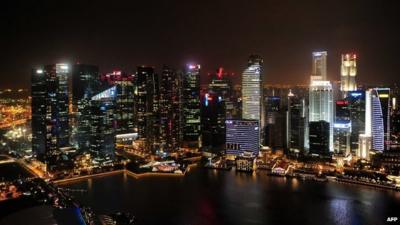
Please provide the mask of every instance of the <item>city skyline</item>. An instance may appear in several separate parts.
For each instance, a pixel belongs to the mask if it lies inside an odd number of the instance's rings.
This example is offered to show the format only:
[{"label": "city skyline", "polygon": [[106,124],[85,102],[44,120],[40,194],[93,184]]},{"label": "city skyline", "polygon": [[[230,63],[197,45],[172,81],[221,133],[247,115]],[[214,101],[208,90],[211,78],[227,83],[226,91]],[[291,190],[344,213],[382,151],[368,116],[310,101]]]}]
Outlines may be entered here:
[{"label": "city skyline", "polygon": [[[1,38],[4,52],[1,57],[0,88],[25,88],[29,86],[30,68],[45,63],[77,63],[98,65],[102,74],[117,68],[132,74],[137,65],[150,64],[161,70],[164,63],[176,68],[195,61],[203,66],[202,80],[210,72],[221,66],[235,73],[233,79],[236,83],[240,82],[240,75],[245,66],[242,62],[251,54],[258,54],[263,57],[265,70],[264,79],[267,84],[307,84],[311,66],[308,59],[311,51],[328,51],[328,80],[340,80],[340,69],[341,53],[354,52],[358,55],[357,78],[360,84],[380,83],[387,84],[396,82],[396,59],[398,44],[395,39],[398,32],[395,28],[397,16],[393,2],[359,1],[346,2],[346,7],[341,7],[343,2],[332,1],[324,4],[316,1],[310,1],[292,4],[288,3],[256,2],[252,5],[233,2],[206,2],[198,3],[172,2],[125,3],[116,2],[106,5],[99,3],[82,2],[78,5],[71,3],[53,3],[48,0],[37,3],[9,3],[0,11],[4,18],[1,23],[4,33]],[[153,17],[146,15],[147,10],[140,9],[154,9]],[[15,83],[10,79],[10,73],[21,82]],[[246,11],[253,11],[251,16],[240,16]],[[110,17],[107,12],[115,12],[120,16]],[[88,18],[85,8],[90,8]]]},{"label": "city skyline", "polygon": [[171,1],[165,0],[100,2],[85,0],[59,1],[41,0],[26,2],[15,0],[0,8],[0,47],[3,51],[0,55],[0,208],[0,224],[132,225],[137,224],[172,225],[202,224],[206,225],[289,224],[381,225],[400,223],[400,86],[397,69],[398,35],[398,12],[391,1],[361,0],[248,1]]}]

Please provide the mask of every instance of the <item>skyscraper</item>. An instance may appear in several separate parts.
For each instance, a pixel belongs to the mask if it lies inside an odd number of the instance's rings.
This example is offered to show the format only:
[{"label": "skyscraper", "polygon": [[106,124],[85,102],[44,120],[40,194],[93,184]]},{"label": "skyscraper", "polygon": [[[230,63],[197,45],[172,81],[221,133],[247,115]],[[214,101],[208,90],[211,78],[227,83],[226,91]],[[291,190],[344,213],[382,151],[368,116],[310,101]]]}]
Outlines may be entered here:
[{"label": "skyscraper", "polygon": [[323,120],[319,120],[321,121],[310,121],[309,126],[309,137],[310,149],[309,149],[311,154],[316,154],[322,156],[328,156],[330,151],[329,145],[330,143],[329,138],[330,140],[330,124]]},{"label": "skyscraper", "polygon": [[312,67],[311,80],[321,80],[326,81],[327,79],[327,52],[325,51],[322,51],[318,52],[313,52],[312,55]]},{"label": "skyscraper", "polygon": [[177,72],[167,66],[164,66],[161,73],[160,82],[160,97],[159,101],[160,121],[160,148],[164,151],[172,151],[176,150],[179,146],[180,142],[180,136],[181,104],[181,78]]},{"label": "skyscraper", "polygon": [[337,100],[336,103],[336,109],[335,122],[337,122],[346,121],[344,122],[350,121],[350,113],[349,102],[346,100]]},{"label": "skyscraper", "polygon": [[329,141],[329,147],[330,151],[333,151],[333,106],[332,91],[332,87],[329,81],[317,80],[312,80],[309,91],[309,122],[322,121],[326,121],[329,125],[329,132],[328,132],[330,136]]},{"label": "skyscraper", "polygon": [[114,113],[114,125],[116,130],[116,134],[120,134],[131,133],[135,131],[134,104],[134,86],[133,84],[134,76],[119,70],[115,70],[102,76],[103,86],[109,88],[115,86],[116,91]]},{"label": "skyscraper", "polygon": [[351,124],[350,115],[349,102],[345,100],[339,100],[337,101],[336,102],[336,113],[334,127],[334,149],[335,153],[340,153],[338,154],[346,155],[350,154],[351,146]]},{"label": "skyscraper", "polygon": [[202,144],[203,148],[216,152],[218,152],[224,149],[226,133],[225,119],[237,118],[237,109],[235,105],[232,86],[231,82],[228,77],[230,75],[224,71],[222,67],[219,67],[214,73],[210,74],[211,79],[207,87],[207,91],[202,95]]},{"label": "skyscraper", "polygon": [[200,116],[201,112],[200,107],[200,65],[190,64],[187,67],[183,77],[183,106],[183,146],[189,148],[193,149],[197,149],[201,147],[201,131]]},{"label": "skyscraper", "polygon": [[71,115],[70,119],[71,137],[71,144],[76,146],[79,150],[84,151],[89,150],[90,136],[90,106],[89,106],[91,97],[98,93],[100,87],[99,70],[97,66],[91,65],[80,64],[72,65],[71,71],[72,79],[70,91],[71,100],[70,102],[71,108],[70,106]]},{"label": "skyscraper", "polygon": [[69,112],[68,108],[69,104],[68,87],[68,78],[70,74],[70,67],[66,64],[52,64],[33,70],[31,83],[32,87],[32,149],[33,153],[41,157],[49,156],[57,152],[62,147],[69,146]]},{"label": "skyscraper", "polygon": [[226,126],[225,122],[226,118],[226,106],[225,101],[223,97],[214,92],[211,91],[204,94],[202,102],[202,108],[201,112],[202,116],[201,118],[202,124],[202,147],[210,150],[216,152],[222,151],[225,143],[226,133]]},{"label": "skyscraper", "polygon": [[90,145],[89,149],[92,154],[97,157],[102,157],[112,155],[114,154],[115,144],[115,128],[114,124],[115,120],[114,115],[115,117],[114,109],[116,105],[117,89],[118,87],[114,86],[95,95],[91,98],[90,105]]},{"label": "skyscraper", "polygon": [[154,71],[152,67],[141,66],[137,68],[137,72],[135,78],[135,101],[137,105],[136,110],[137,128],[139,136],[142,140],[144,140],[146,151],[151,151],[155,150],[157,143],[159,135],[159,124],[157,124],[159,109],[158,101],[159,99],[159,84],[158,78]]},{"label": "skyscraper", "polygon": [[340,89],[342,92],[355,91],[357,90],[357,86],[355,78],[357,73],[356,60],[356,54],[352,54],[346,53],[348,54],[342,54],[341,59],[341,87]]},{"label": "skyscraper", "polygon": [[262,76],[261,74],[263,61],[261,57],[257,55],[251,55],[249,58],[247,67],[244,71],[242,75],[242,119],[256,120],[261,121],[262,95]]},{"label": "skyscraper", "polygon": [[219,67],[215,73],[211,74],[211,79],[209,84],[208,85],[208,91],[220,98],[224,101],[226,112],[226,118],[232,119],[232,118],[236,116],[235,113],[235,108],[233,100],[233,91],[232,84],[228,77],[228,73],[225,73],[222,67]]},{"label": "skyscraper", "polygon": [[287,147],[290,153],[298,153],[304,149],[305,129],[306,125],[306,108],[305,99],[294,95],[293,93],[289,92],[288,98],[287,123],[286,129],[287,135],[286,139],[287,143]]},{"label": "skyscraper", "polygon": [[274,149],[277,148],[282,148],[284,145],[284,138],[285,118],[285,114],[281,107],[281,98],[278,96],[268,96],[266,102],[265,129],[265,145],[266,145]]},{"label": "skyscraper", "polygon": [[354,156],[359,150],[359,135],[363,134],[364,135],[368,135],[366,130],[367,122],[366,118],[368,114],[367,110],[367,104],[368,98],[365,91],[348,91],[347,94],[346,100],[348,103],[348,107],[350,112],[351,128],[351,136],[350,140],[351,144],[351,152]]},{"label": "skyscraper", "polygon": [[381,151],[390,149],[390,88],[376,88],[372,90],[371,98],[372,97],[371,101],[372,113],[372,145],[373,149]]}]

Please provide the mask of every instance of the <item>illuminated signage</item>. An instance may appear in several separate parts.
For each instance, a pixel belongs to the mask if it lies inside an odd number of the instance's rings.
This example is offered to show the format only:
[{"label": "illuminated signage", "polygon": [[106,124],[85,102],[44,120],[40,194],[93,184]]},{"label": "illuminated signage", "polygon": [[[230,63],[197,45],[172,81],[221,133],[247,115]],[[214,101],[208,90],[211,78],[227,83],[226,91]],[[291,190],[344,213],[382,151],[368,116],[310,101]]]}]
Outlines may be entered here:
[{"label": "illuminated signage", "polygon": [[334,123],[334,128],[342,129],[346,129],[351,128],[351,122],[347,122],[345,123]]},{"label": "illuminated signage", "polygon": [[190,69],[200,69],[200,65],[199,64],[195,65],[193,64],[189,64],[188,67]]},{"label": "illuminated signage", "polygon": [[362,96],[363,93],[359,92],[354,92],[350,94],[352,97],[357,97]]},{"label": "illuminated signage", "polygon": [[389,98],[389,94],[379,94],[379,97],[382,98]]},{"label": "illuminated signage", "polygon": [[340,100],[335,102],[337,103],[335,104],[340,105],[348,105],[348,101],[342,100]]},{"label": "illuminated signage", "polygon": [[68,69],[68,65],[63,64],[59,66],[61,67],[59,68],[66,70]]}]

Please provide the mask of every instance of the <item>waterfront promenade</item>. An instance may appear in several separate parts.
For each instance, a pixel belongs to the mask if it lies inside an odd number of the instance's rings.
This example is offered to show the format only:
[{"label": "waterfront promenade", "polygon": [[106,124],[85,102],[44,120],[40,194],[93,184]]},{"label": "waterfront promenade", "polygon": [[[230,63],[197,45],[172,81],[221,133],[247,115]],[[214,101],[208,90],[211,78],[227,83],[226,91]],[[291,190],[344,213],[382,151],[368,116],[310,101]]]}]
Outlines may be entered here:
[{"label": "waterfront promenade", "polygon": [[112,171],[93,174],[68,178],[52,181],[55,184],[63,184],[71,182],[79,181],[87,179],[101,177],[119,174],[126,174],[136,179],[153,176],[156,177],[181,177],[185,176],[187,172],[190,172],[191,168],[192,168],[198,165],[196,164],[190,164],[183,173],[169,173],[151,172],[139,173],[135,173],[129,170],[125,169],[116,170]]}]

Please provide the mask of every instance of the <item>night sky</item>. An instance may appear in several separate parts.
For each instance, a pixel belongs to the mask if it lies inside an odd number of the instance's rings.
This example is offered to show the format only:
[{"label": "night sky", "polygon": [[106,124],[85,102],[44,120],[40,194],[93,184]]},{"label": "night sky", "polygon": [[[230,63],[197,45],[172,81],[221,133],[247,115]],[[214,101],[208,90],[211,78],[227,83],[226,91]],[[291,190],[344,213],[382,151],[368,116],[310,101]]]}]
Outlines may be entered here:
[{"label": "night sky", "polygon": [[328,75],[331,80],[339,80],[340,53],[345,52],[356,52],[358,57],[358,83],[392,83],[400,80],[399,64],[400,40],[400,9],[398,1],[340,0],[331,1],[279,0],[275,1],[259,0],[228,0],[194,1],[190,0],[102,1],[67,1],[43,0],[17,1],[1,1],[0,12],[1,17],[0,22],[0,88],[11,87],[29,88],[31,68],[41,64],[47,64],[65,61],[71,63],[78,62],[99,65],[101,72],[106,72],[118,67],[129,72],[134,72],[137,65],[153,65],[159,70],[164,63],[179,68],[189,62],[201,63],[204,75],[220,66],[235,73],[238,81],[250,53],[259,53],[264,59],[264,75],[266,84],[305,84],[309,79],[311,68],[311,52],[317,50],[328,50]]}]

